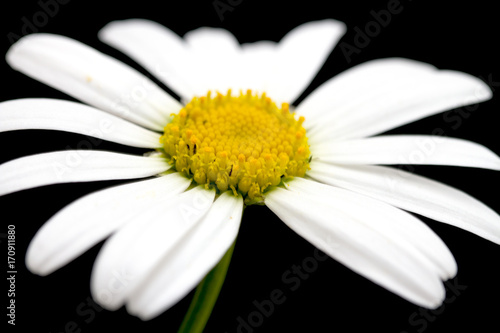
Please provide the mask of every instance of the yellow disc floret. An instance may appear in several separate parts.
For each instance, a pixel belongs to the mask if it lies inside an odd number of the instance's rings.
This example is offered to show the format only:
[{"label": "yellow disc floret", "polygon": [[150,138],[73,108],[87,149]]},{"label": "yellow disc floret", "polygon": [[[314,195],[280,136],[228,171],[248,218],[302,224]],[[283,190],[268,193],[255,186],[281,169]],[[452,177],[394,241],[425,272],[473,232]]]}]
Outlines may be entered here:
[{"label": "yellow disc floret", "polygon": [[252,94],[251,90],[234,97],[229,90],[225,96],[219,93],[213,98],[210,92],[205,96],[193,98],[173,119],[165,128],[161,140],[166,154],[177,171],[186,174],[199,184],[215,185],[219,191],[232,190],[235,194],[239,192],[251,202],[258,202],[266,188],[279,185],[283,177],[303,177],[308,169],[310,152],[305,130],[302,125],[304,118],[295,119],[294,114],[289,111],[289,104],[283,103],[280,109],[266,94]]}]

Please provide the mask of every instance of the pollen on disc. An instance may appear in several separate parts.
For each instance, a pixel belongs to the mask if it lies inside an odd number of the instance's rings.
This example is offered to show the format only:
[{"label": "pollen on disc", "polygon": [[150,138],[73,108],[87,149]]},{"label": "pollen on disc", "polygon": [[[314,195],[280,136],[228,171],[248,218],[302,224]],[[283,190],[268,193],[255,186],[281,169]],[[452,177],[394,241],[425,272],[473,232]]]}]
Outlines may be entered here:
[{"label": "pollen on disc", "polygon": [[240,193],[251,200],[257,200],[267,188],[281,184],[282,177],[303,177],[308,169],[310,152],[305,129],[303,127],[304,118],[295,119],[295,115],[289,111],[289,105],[285,103],[279,107],[265,94],[254,94],[249,90],[234,97],[229,89],[226,95],[218,93],[213,97],[210,91],[205,96],[193,98],[173,119],[164,129],[164,133],[160,140],[175,170],[193,178],[196,183],[216,186],[219,191],[232,190],[235,194]]}]

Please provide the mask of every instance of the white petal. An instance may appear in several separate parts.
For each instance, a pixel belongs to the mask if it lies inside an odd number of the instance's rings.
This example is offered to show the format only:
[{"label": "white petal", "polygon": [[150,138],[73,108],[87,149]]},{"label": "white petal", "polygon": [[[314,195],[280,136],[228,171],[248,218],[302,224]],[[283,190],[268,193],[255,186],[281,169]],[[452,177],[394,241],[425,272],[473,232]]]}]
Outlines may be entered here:
[{"label": "white petal", "polygon": [[178,35],[161,25],[151,21],[140,19],[128,19],[130,20],[116,21],[110,23],[100,30],[99,37],[102,41],[116,48],[129,56],[141,65],[180,95],[185,100],[190,100],[195,94],[196,72],[197,66],[192,62],[185,42]]},{"label": "white petal", "polygon": [[146,77],[128,66],[81,43],[63,36],[47,34],[33,34],[24,37],[11,47],[6,56],[7,62],[14,68],[40,81],[64,92],[88,104],[148,128],[161,131],[169,119],[169,114],[180,111],[181,105]]},{"label": "white petal", "polygon": [[421,77],[417,80],[409,82],[394,89],[388,89],[374,98],[363,102],[342,116],[337,123],[333,122],[325,122],[319,133],[314,133],[313,143],[323,142],[334,138],[341,139],[349,139],[360,138],[378,134],[391,129],[446,110],[480,102],[490,99],[492,95],[490,88],[481,80],[467,74],[459,72],[442,70]]},{"label": "white petal", "polygon": [[318,248],[354,271],[408,300],[418,305],[433,308],[439,306],[444,298],[445,292],[439,276],[422,261],[420,257],[414,256],[403,243],[387,237],[370,227],[370,223],[383,223],[383,219],[395,219],[400,218],[400,214],[381,214],[380,210],[374,214],[369,210],[370,206],[359,196],[357,203],[339,196],[327,204],[322,200],[318,200],[319,196],[300,191],[296,192],[277,188],[266,195],[265,201],[267,206],[275,213],[292,229]]},{"label": "white petal", "polygon": [[124,179],[142,178],[155,175],[168,170],[170,166],[165,158],[154,156],[146,157],[101,151],[85,150],[69,150],[63,151],[39,154],[16,159],[0,165],[0,196],[22,190],[46,185],[71,182],[79,182],[103,180]]},{"label": "white petal", "polygon": [[202,27],[197,29],[190,31],[184,35],[184,39],[191,51],[196,52],[220,53],[221,57],[231,56],[239,52],[239,44],[236,38],[228,31],[224,29],[208,27]]},{"label": "white petal", "polygon": [[268,94],[270,86],[273,84],[271,74],[274,69],[275,58],[276,56],[277,43],[269,41],[260,41],[252,43],[246,43],[241,45],[242,51],[242,64],[241,68],[243,80],[242,79],[243,85],[242,89],[251,89],[261,94],[261,93],[265,92],[272,98],[276,98]]},{"label": "white petal", "polygon": [[272,83],[269,89],[268,95],[275,100],[292,103],[305,89],[316,75],[319,70],[338,41],[344,34],[346,30],[345,24],[339,21],[330,19],[321,21],[309,22],[301,25],[292,30],[282,38],[277,47],[277,52],[274,58],[271,80]]},{"label": "white petal", "polygon": [[304,99],[296,108],[296,112],[306,117],[308,126],[319,121],[322,122],[325,117],[335,122],[341,121],[341,116],[350,110],[352,106],[358,105],[377,96],[385,91],[393,89],[398,86],[401,80],[411,79],[416,76],[427,75],[436,71],[435,67],[428,64],[408,59],[400,58],[386,58],[384,59],[378,59],[366,62],[351,68],[335,76],[320,86]]},{"label": "white petal", "polygon": [[240,45],[234,36],[226,30],[215,28],[203,27],[186,33],[184,39],[188,46],[192,61],[197,65],[196,88],[195,95],[205,95],[208,90],[224,93],[229,89],[233,89],[236,93],[241,89],[250,88],[241,83],[244,78],[240,75],[242,64]]},{"label": "white petal", "polygon": [[379,166],[336,166],[322,163],[318,161],[313,161],[307,174],[316,180],[329,184],[345,188],[377,199],[388,203],[394,206],[455,226],[473,233],[500,245],[500,216],[493,210],[464,192],[438,182],[400,170]]},{"label": "white petal", "polygon": [[27,99],[12,100],[0,103],[0,132],[29,129],[59,130],[91,136],[101,139],[130,146],[144,148],[157,148],[161,147],[159,134],[136,125],[122,119],[83,104],[63,100],[34,98]]},{"label": "white petal", "polygon": [[[232,35],[219,29],[203,28],[186,34],[186,43],[167,28],[150,21],[133,19],[129,20],[112,22],[102,29],[99,35],[100,39],[125,53],[133,58],[181,95],[184,99],[189,100],[194,95],[204,95],[207,89],[217,89],[224,90],[229,86],[236,92],[240,89],[252,89],[263,93],[263,85],[268,91],[268,95],[275,100],[286,102],[293,102],[311,81],[338,40],[345,32],[345,24],[332,20],[327,20],[307,23],[294,29],[284,37],[278,46],[272,42],[273,48],[266,48],[265,57],[260,57],[265,53],[253,52],[254,43],[247,44],[245,52],[241,54]],[[257,49],[260,49],[261,42],[255,44]],[[194,35],[198,35],[196,41],[192,40]],[[200,57],[204,52],[207,57]],[[200,49],[208,49],[201,53]]]},{"label": "white petal", "polygon": [[[287,188],[294,191],[303,192],[316,196],[316,200],[320,200],[326,204],[334,204],[339,205],[339,209],[344,210],[347,215],[353,210],[361,209],[368,214],[381,217],[377,219],[370,218],[362,221],[367,223],[367,227],[374,229],[392,241],[397,243],[408,252],[408,255],[415,257],[440,275],[441,279],[446,280],[456,275],[457,266],[452,254],[441,239],[425,224],[410,214],[383,202],[344,189],[323,184],[302,178],[297,178],[287,183]],[[383,219],[382,216],[389,216]]]},{"label": "white petal", "polygon": [[486,168],[500,171],[500,158],[493,152],[484,146],[466,140],[436,136],[418,135],[390,135],[354,140],[326,143],[311,147],[314,159],[327,163],[340,164],[410,164],[445,165]]},{"label": "white petal", "polygon": [[172,198],[168,202],[136,215],[133,220],[121,229],[106,242],[99,254],[94,265],[91,281],[91,289],[93,297],[100,305],[108,309],[116,309],[123,305],[126,298],[147,279],[164,255],[174,248],[203,217],[211,206],[213,202],[215,194],[213,190],[208,191],[202,185]]},{"label": "white petal", "polygon": [[45,223],[32,240],[27,251],[26,260],[27,267],[34,273],[41,275],[47,275],[71,261],[124,225],[132,218],[141,212],[149,209],[154,205],[163,204],[173,197],[186,190],[190,183],[188,179],[175,173],[165,176],[109,188],[84,196],[65,207]]},{"label": "white petal", "polygon": [[127,305],[127,310],[132,314],[137,315],[144,320],[149,320],[172,306],[189,293],[221,259],[237,237],[243,209],[243,201],[241,197],[237,198],[227,190],[214,203],[207,214],[184,240],[161,260],[156,270],[131,297]]}]

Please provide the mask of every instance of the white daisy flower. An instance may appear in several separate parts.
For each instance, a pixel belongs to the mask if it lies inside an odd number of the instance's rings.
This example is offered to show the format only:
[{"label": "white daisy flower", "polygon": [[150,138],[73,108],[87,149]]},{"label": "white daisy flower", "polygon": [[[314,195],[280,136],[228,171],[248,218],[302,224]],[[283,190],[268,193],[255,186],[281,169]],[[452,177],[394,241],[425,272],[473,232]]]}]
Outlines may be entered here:
[{"label": "white daisy flower", "polygon": [[[465,193],[441,183],[383,165],[414,164],[458,166],[500,170],[500,158],[484,146],[460,139],[421,135],[378,135],[386,131],[446,110],[488,100],[493,94],[484,82],[463,72],[440,70],[431,65],[403,58],[378,59],[356,66],[327,81],[291,111],[289,105],[303,92],[345,31],[345,25],[335,20],[314,21],[295,28],[278,43],[259,42],[240,45],[227,30],[200,27],[181,38],[166,28],[151,21],[135,19],[111,22],[101,30],[98,37],[131,57],[181,96],[181,103],[166,93],[148,78],[120,62],[73,39],[58,35],[34,34],[22,38],[8,51],[7,62],[14,68],[85,103],[39,98],[18,99],[0,103],[0,131],[31,129],[51,129],[89,135],[128,146],[151,149],[152,154],[137,156],[101,151],[60,151],[24,157],[0,165],[0,195],[50,184],[115,179],[147,179],[91,193],[62,209],[41,228],[29,246],[25,263],[33,273],[47,276],[107,237],[92,271],[91,290],[96,301],[110,311],[125,305],[130,313],[146,320],[155,317],[187,295],[230,250],[236,238],[244,207],[254,204],[266,205],[288,226],[319,249],[357,273],[413,303],[428,308],[437,308],[446,297],[442,281],[456,276],[458,266],[449,250],[436,234],[408,211],[461,228],[496,243],[500,244],[500,218],[496,212]],[[116,280],[127,281],[115,289]]]}]

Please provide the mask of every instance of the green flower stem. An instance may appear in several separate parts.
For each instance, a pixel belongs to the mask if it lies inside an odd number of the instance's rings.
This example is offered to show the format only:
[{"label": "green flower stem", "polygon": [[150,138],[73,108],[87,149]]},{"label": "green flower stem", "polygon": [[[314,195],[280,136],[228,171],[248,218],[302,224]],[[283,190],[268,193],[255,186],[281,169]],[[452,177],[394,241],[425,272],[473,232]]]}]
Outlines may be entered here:
[{"label": "green flower stem", "polygon": [[235,244],[233,243],[221,260],[206,276],[200,283],[197,288],[194,296],[187,313],[177,333],[201,333],[204,329],[219,295],[220,290],[224,282],[231,259]]}]

